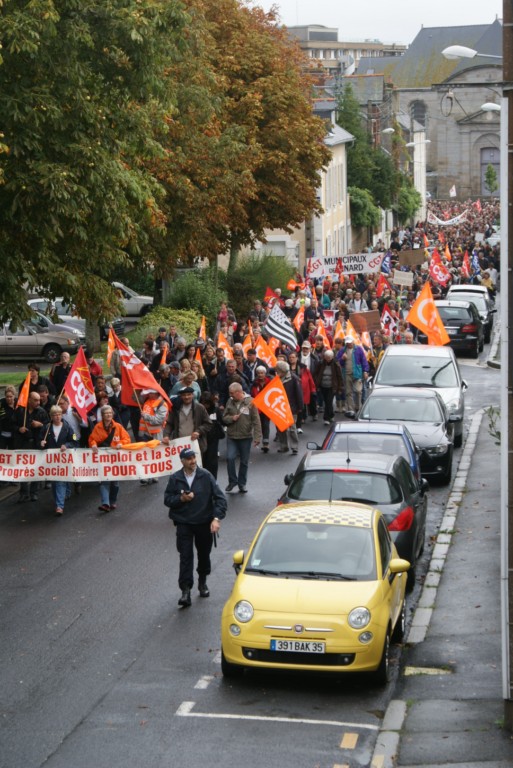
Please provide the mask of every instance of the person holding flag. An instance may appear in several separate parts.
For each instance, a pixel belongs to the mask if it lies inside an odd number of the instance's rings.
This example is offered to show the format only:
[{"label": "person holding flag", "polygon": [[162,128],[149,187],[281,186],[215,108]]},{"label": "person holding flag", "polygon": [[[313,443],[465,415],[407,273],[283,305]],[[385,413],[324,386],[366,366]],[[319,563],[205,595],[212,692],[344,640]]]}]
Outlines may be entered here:
[{"label": "person holding flag", "polygon": [[[63,420],[63,411],[59,405],[53,405],[50,410],[50,425],[41,427],[39,435],[38,447],[44,450],[53,449],[58,449],[62,452],[78,446],[77,437],[69,423]],[[65,502],[70,497],[71,493],[70,483],[57,480],[52,482],[51,485],[55,506],[55,515],[59,517],[63,515]]]},{"label": "person holding flag", "polygon": [[[168,414],[168,408],[164,399],[158,392],[149,388],[141,390],[139,397],[140,409],[139,434],[139,439],[144,442],[155,440],[163,441],[164,437],[164,429]],[[147,480],[143,479],[139,480],[141,485],[150,485],[158,482],[157,478],[151,478]]]},{"label": "person holding flag", "polygon": [[437,308],[434,302],[433,296],[429,282],[426,282],[417,299],[410,310],[406,319],[411,324],[418,328],[428,336],[428,344],[441,346],[449,343],[450,339],[444,326]]},{"label": "person holding flag", "polygon": [[[262,390],[264,390],[271,381],[271,379],[268,373],[268,369],[264,364],[256,366],[255,378],[251,387],[250,394],[254,400]],[[268,415],[261,410],[259,414],[261,425],[262,437],[263,437],[261,449],[263,453],[268,453],[269,449],[270,431],[270,419]]]},{"label": "person holding flag", "polygon": [[[20,393],[14,419],[14,450],[29,450],[37,447],[41,428],[47,425],[49,421],[48,413],[41,406],[39,393],[33,391],[28,394],[29,373],[26,382]],[[38,501],[39,482],[21,482],[18,502]]]},{"label": "person holding flag", "polygon": [[287,396],[288,404],[293,417],[293,423],[284,430],[277,430],[279,444],[278,453],[285,453],[291,450],[292,454],[296,455],[298,453],[299,441],[296,423],[296,418],[298,414],[302,413],[303,407],[303,395],[301,383],[298,377],[291,372],[289,363],[282,360],[278,360],[276,366],[276,373],[279,378]]},{"label": "person holding flag", "polygon": [[[237,485],[240,493],[247,493],[247,479],[249,464],[249,459],[252,442],[256,447],[261,443],[262,435],[259,414],[250,396],[246,394],[240,383],[232,383],[229,387],[229,398],[223,413],[223,422],[227,427],[227,452],[228,484],[225,490],[230,493]],[[236,465],[237,457],[239,461],[238,471]]]},{"label": "person holding flag", "polygon": [[[110,405],[104,405],[101,410],[101,419],[95,426],[90,436],[88,442],[94,453],[98,453],[100,448],[110,448],[119,449],[124,445],[128,445],[131,441],[129,435],[121,424],[115,422],[113,410]],[[101,503],[98,509],[103,512],[109,512],[116,509],[119,490],[119,482],[115,481],[102,481],[100,484],[100,491]]]}]

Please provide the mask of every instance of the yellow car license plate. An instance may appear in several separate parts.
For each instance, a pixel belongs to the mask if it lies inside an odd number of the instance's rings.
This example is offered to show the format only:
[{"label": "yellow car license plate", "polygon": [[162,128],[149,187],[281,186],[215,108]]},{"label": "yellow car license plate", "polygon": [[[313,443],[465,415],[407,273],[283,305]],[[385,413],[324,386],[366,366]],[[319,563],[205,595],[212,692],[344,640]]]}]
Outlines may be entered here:
[{"label": "yellow car license plate", "polygon": [[270,650],[273,651],[289,652],[308,653],[314,653],[321,654],[325,653],[325,643],[323,642],[300,640],[276,639],[271,639],[270,644]]}]

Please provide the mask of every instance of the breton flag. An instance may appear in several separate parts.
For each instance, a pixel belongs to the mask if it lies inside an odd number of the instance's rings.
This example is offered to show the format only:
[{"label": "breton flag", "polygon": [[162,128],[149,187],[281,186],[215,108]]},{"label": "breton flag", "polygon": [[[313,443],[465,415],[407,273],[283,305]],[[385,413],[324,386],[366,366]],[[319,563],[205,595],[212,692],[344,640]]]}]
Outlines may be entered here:
[{"label": "breton flag", "polygon": [[297,339],[292,324],[276,302],[273,306],[265,323],[264,327],[267,334],[276,338],[283,342],[294,350],[297,348]]},{"label": "breton flag", "polygon": [[449,196],[452,198],[457,196],[456,186],[454,185],[450,188],[449,192]]},{"label": "breton flag", "polygon": [[391,252],[389,251],[388,250],[384,257],[381,266],[381,272],[382,272],[387,275],[390,275],[392,269],[391,260]]}]

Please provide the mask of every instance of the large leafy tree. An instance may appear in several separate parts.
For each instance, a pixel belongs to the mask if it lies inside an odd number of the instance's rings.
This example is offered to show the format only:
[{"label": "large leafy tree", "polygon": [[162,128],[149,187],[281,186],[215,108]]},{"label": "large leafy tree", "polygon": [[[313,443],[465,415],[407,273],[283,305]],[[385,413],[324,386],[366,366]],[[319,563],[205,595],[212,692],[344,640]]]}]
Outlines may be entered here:
[{"label": "large leafy tree", "polygon": [[[277,26],[275,14],[240,4],[237,0],[220,0],[215,3],[206,1],[201,7],[207,21],[215,66],[223,89],[223,100],[220,123],[224,131],[229,127],[246,146],[249,159],[243,179],[244,194],[229,208],[226,220],[218,222],[215,232],[220,244],[230,242],[232,267],[235,263],[238,247],[264,238],[265,229],[280,228],[290,231],[320,208],[316,195],[320,180],[320,171],[329,161],[329,152],[324,143],[326,125],[312,113],[309,84],[302,74],[303,58],[298,46],[290,41],[285,31]],[[196,8],[202,0],[189,0]]]},{"label": "large leafy tree", "polygon": [[163,191],[147,168],[146,160],[160,156],[164,151],[153,130],[172,112],[175,96],[174,81],[165,75],[179,55],[184,55],[184,32],[189,18],[174,0],[13,0],[0,3],[0,39],[3,59],[0,63],[0,108],[2,136],[0,159],[0,261],[2,268],[1,318],[18,320],[26,314],[25,289],[39,287],[51,295],[62,295],[73,302],[84,317],[112,316],[117,302],[107,280],[114,265],[142,257],[151,232],[165,224],[160,205]]}]

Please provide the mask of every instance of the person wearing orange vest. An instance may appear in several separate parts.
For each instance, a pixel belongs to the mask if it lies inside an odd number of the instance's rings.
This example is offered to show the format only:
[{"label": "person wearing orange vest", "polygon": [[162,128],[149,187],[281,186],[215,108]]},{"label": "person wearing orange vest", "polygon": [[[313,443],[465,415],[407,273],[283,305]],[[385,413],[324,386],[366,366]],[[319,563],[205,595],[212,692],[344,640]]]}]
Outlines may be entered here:
[{"label": "person wearing orange vest", "polygon": [[[156,440],[164,440],[164,429],[168,413],[168,407],[162,396],[155,391],[150,389],[141,390],[139,397],[141,404],[141,414],[139,424],[139,436],[142,441]],[[154,478],[140,481],[141,485],[149,485],[159,482]]]},{"label": "person wearing orange vest", "polygon": [[[89,437],[88,444],[96,454],[101,447],[119,448],[130,443],[130,437],[122,425],[113,420],[113,410],[110,405],[106,405],[101,408],[101,420],[96,424]],[[115,481],[101,481],[100,486],[101,503],[99,510],[105,512],[109,512],[116,509],[116,503],[119,491],[119,482]]]}]

